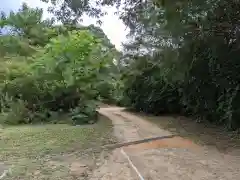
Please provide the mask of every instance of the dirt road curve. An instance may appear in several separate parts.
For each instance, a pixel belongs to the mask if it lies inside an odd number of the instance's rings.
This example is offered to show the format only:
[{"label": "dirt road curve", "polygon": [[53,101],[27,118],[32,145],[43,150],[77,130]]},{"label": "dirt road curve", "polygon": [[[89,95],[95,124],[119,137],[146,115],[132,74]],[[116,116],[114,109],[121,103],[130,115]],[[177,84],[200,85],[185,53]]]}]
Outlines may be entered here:
[{"label": "dirt road curve", "polygon": [[[179,137],[172,138],[146,143],[119,148],[114,150],[109,158],[94,171],[90,179],[93,180],[136,180],[140,179],[149,180],[236,180],[240,179],[240,157],[223,154],[214,149],[207,148],[199,146],[186,139]],[[136,116],[126,112],[122,108],[114,107],[108,107],[106,108],[102,108],[98,111],[109,118],[113,121],[115,134],[120,142],[125,142],[139,140],[152,137],[172,135],[171,133],[156,126]]]}]

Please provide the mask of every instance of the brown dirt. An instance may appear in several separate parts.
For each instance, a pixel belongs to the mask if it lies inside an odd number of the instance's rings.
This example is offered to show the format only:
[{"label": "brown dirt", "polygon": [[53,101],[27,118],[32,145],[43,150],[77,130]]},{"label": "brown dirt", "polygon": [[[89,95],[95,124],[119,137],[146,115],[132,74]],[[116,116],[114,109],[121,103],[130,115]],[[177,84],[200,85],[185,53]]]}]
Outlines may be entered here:
[{"label": "brown dirt", "polygon": [[[216,180],[223,179],[225,180],[240,179],[240,158],[239,154],[228,154],[219,152],[216,147],[202,146],[196,144],[192,141],[181,137],[176,137],[169,139],[159,140],[152,142],[129,146],[123,148],[127,153],[130,158],[145,179],[154,180],[162,179],[167,180],[202,180],[206,179]],[[114,107],[104,107],[99,110],[100,114],[106,116],[113,121],[114,127],[114,133],[120,142],[126,142],[154,137],[171,135],[175,131],[170,132],[167,128],[163,129],[154,124],[147,121],[141,117],[135,115],[124,111],[124,108]],[[114,150],[109,158],[95,170],[93,171],[93,175],[89,180],[95,180],[99,179],[108,180],[114,179],[115,180],[132,180],[139,179],[136,174],[130,166],[126,158],[120,153],[120,149]]]},{"label": "brown dirt", "polygon": [[127,152],[131,152],[142,151],[151,149],[168,148],[180,148],[192,150],[199,150],[200,148],[200,147],[191,141],[183,138],[181,137],[172,137],[174,138],[169,138],[165,139],[157,140],[145,143],[138,144],[136,145],[131,145],[123,148]]},{"label": "brown dirt", "polygon": [[159,127],[159,128],[167,130],[176,135],[187,138],[202,146],[206,146],[209,148],[214,148],[222,153],[225,153],[235,155],[240,155],[240,135],[239,131],[234,131],[230,132],[222,127],[211,124],[207,122],[197,122],[192,119],[181,116],[157,116],[147,115],[143,113],[133,113],[137,116],[142,118]]},{"label": "brown dirt", "polygon": [[122,154],[121,155],[120,149],[117,149],[113,151],[112,152],[108,159],[105,159],[102,164],[100,164],[98,168],[93,171],[93,173],[89,179],[90,180],[139,180],[137,176],[133,170],[130,166],[128,162]]},{"label": "brown dirt", "polygon": [[87,165],[83,164],[82,164],[79,162],[73,162],[70,166],[70,174],[73,176],[79,177],[83,177],[87,176],[87,169],[88,169]]}]

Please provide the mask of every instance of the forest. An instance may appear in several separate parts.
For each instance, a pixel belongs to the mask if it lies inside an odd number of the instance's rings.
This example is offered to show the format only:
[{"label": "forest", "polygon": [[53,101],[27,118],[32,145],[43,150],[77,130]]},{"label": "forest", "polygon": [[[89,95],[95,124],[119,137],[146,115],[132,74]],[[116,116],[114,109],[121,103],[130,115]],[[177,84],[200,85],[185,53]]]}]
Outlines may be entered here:
[{"label": "forest", "polygon": [[[145,1],[123,0],[97,0],[93,1],[67,0],[62,1],[54,0],[41,0],[51,4],[49,11],[53,14],[53,18],[42,20],[43,10],[36,8],[31,8],[24,4],[18,11],[7,14],[1,13],[0,22],[0,57],[1,65],[0,69],[1,113],[0,122],[8,124],[29,124],[37,122],[49,122],[53,117],[68,113],[71,117],[74,124],[90,122],[96,119],[96,110],[100,101],[128,107],[135,110],[156,115],[165,114],[179,114],[223,126],[230,130],[239,129],[240,103],[240,63],[236,62],[240,54],[240,20],[240,2],[236,0],[195,0],[191,1],[177,0],[155,0]],[[127,41],[122,51],[118,51],[99,27],[91,25],[86,27],[81,25],[81,17],[86,14],[99,20],[101,25],[101,17],[105,15],[104,7],[115,7],[119,17],[130,30]]]}]

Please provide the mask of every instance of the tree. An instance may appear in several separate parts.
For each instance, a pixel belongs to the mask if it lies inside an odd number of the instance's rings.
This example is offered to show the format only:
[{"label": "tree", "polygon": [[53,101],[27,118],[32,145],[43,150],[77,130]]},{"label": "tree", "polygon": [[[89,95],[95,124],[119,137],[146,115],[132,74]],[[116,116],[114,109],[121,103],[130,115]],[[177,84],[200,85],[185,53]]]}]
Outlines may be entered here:
[{"label": "tree", "polygon": [[21,8],[16,13],[12,11],[8,14],[10,15],[5,15],[3,12],[0,20],[0,24],[1,28],[7,27],[11,33],[17,35],[21,36],[26,39],[28,39],[30,44],[33,45],[37,45],[44,46],[48,41],[49,36],[48,38],[47,28],[51,26],[53,22],[52,20],[42,20],[43,10],[38,8],[33,9],[28,7],[27,4],[23,3]]},{"label": "tree", "polygon": [[55,25],[52,21],[46,20],[42,20],[42,10],[37,8],[33,9],[23,5],[18,12],[12,12],[8,15],[2,14],[0,21],[1,27],[9,30],[0,36],[0,51],[2,67],[0,69],[0,90],[1,92],[0,103],[1,114],[5,123],[17,124],[22,123],[31,123],[41,121],[48,121],[50,116],[54,112],[58,114],[65,113],[70,113],[73,120],[76,123],[91,121],[96,119],[96,102],[103,92],[99,84],[111,85],[113,79],[118,72],[113,60],[118,52],[104,33],[100,28],[92,25],[87,27],[76,24],[67,24]]},{"label": "tree", "polygon": [[[85,13],[98,18],[104,15],[103,6],[108,5],[119,7],[118,12],[122,20],[131,30],[131,39],[125,46],[124,58],[126,67],[124,71],[126,94],[130,97],[132,104],[136,109],[154,113],[159,113],[159,106],[164,106],[164,111],[179,112],[179,106],[181,111],[220,124],[224,124],[229,128],[236,128],[240,126],[238,118],[240,106],[238,102],[240,97],[239,88],[240,77],[238,74],[240,66],[236,58],[240,56],[239,45],[239,12],[240,2],[232,0],[230,1],[223,0],[215,1],[211,0],[205,1],[196,0],[192,1],[184,1],[174,0],[168,1],[162,0],[142,1],[98,0],[93,2],[87,1],[72,1],[64,0],[59,9],[54,9],[58,14],[59,19],[65,19],[70,15],[77,20]],[[66,12],[67,9],[70,13],[58,13],[61,11]],[[57,2],[52,0],[52,4]]]}]

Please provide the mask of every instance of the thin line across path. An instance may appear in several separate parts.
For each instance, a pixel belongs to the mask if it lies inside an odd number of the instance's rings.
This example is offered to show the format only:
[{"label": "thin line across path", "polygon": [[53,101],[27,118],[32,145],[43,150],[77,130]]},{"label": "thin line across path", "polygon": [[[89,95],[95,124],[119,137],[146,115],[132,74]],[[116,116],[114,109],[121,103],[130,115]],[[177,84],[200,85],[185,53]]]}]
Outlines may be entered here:
[{"label": "thin line across path", "polygon": [[135,145],[145,143],[151,142],[159,140],[167,139],[175,137],[175,135],[170,135],[168,136],[163,136],[150,138],[138,140],[136,141],[127,142],[123,143],[112,144],[106,145],[101,148],[106,149],[104,148],[108,149],[114,149],[128,146],[133,145]]}]

